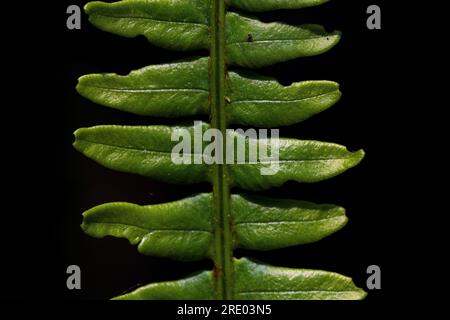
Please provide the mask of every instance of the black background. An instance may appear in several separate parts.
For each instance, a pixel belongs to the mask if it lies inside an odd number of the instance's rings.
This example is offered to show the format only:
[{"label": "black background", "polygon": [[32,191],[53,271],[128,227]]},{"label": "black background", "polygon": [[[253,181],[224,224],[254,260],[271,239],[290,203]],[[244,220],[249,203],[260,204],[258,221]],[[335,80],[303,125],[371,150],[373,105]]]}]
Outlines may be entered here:
[{"label": "black background", "polygon": [[[78,95],[75,90],[78,76],[89,73],[112,72],[123,74],[147,65],[168,62],[190,56],[208,54],[203,51],[188,53],[172,52],[155,47],[142,37],[129,39],[103,32],[91,26],[83,13],[82,29],[69,31],[66,27],[66,9],[69,4],[84,5],[85,1],[73,1],[55,3],[19,4],[8,10],[2,22],[9,45],[3,49],[6,54],[3,59],[9,85],[2,90],[10,98],[2,104],[3,169],[4,199],[2,238],[2,297],[17,299],[107,299],[139,284],[180,278],[198,270],[212,268],[211,262],[205,261],[186,263],[142,256],[126,240],[109,238],[98,240],[84,235],[80,228],[82,211],[106,202],[125,201],[143,204],[166,202],[211,189],[209,185],[176,186],[160,183],[141,177],[107,170],[72,149],[73,133],[77,128],[103,124],[173,124],[178,121],[131,115],[96,105]],[[338,204],[346,208],[350,221],[341,231],[317,243],[266,252],[236,251],[236,256],[250,256],[274,265],[328,270],[351,276],[359,287],[365,287],[367,265],[378,264],[382,271],[382,290],[370,291],[366,300],[355,304],[375,309],[387,302],[398,299],[402,281],[399,275],[407,248],[397,232],[404,214],[398,192],[402,187],[403,173],[398,163],[403,132],[400,117],[405,112],[396,92],[404,58],[397,51],[405,40],[397,35],[402,31],[397,19],[399,12],[386,1],[334,1],[318,7],[299,10],[284,10],[256,15],[265,21],[280,20],[294,24],[313,23],[322,24],[330,31],[337,29],[343,32],[343,39],[334,49],[320,56],[298,59],[258,70],[261,74],[273,76],[284,84],[304,80],[333,80],[340,83],[343,94],[341,101],[330,109],[298,125],[281,128],[281,136],[336,142],[348,146],[349,150],[365,149],[367,156],[359,166],[334,179],[314,184],[286,183],[283,187],[262,192],[266,195]],[[376,3],[382,7],[382,30],[367,30],[366,25],[366,7]],[[82,272],[82,290],[69,291],[66,287],[66,267],[72,264],[80,265]],[[7,18],[19,12],[20,19]]]}]

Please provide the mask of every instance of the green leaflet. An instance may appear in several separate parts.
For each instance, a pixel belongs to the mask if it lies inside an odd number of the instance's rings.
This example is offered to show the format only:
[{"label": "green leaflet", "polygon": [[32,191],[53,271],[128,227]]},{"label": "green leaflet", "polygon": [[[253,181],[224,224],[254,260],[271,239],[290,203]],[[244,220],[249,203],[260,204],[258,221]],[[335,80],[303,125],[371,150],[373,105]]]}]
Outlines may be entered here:
[{"label": "green leaflet", "polygon": [[225,0],[230,6],[249,11],[255,12],[259,12],[275,10],[280,9],[297,9],[319,5],[327,2],[330,0]]},{"label": "green leaflet", "polygon": [[[209,50],[211,56],[146,67],[124,76],[113,74],[94,74],[81,77],[77,89],[80,94],[98,104],[143,116],[174,117],[210,115],[211,125],[198,123],[191,127],[145,126],[139,127],[106,125],[80,129],[75,132],[75,148],[88,157],[111,169],[145,176],[164,182],[182,184],[210,182],[214,191],[169,203],[141,206],[128,203],[111,203],[100,205],[85,212],[81,229],[93,237],[113,236],[128,239],[142,254],[182,260],[198,260],[208,258],[214,261],[214,270],[201,272],[182,280],[154,283],[118,297],[120,299],[363,299],[366,293],[354,285],[350,278],[324,271],[281,268],[258,263],[246,258],[233,259],[233,249],[269,250],[314,242],[334,233],[346,224],[345,210],[338,206],[230,193],[230,188],[237,187],[248,190],[261,190],[280,185],[289,180],[309,183],[331,178],[358,164],[364,156],[364,151],[350,152],[343,146],[332,143],[281,138],[276,145],[261,134],[257,140],[251,130],[238,132],[227,130],[229,124],[271,128],[298,123],[332,106],[341,96],[338,84],[330,81],[304,81],[283,86],[275,80],[242,70],[229,70],[229,65],[257,68],[297,58],[320,54],[332,48],[340,39],[340,32],[327,33],[323,27],[316,25],[293,26],[278,22],[264,23],[255,18],[226,10],[227,6],[253,12],[281,9],[297,9],[322,4],[328,0],[125,0],[113,3],[91,2],[85,8],[91,22],[100,29],[127,37],[145,36],[154,45],[173,50]],[[234,145],[224,153],[202,140],[212,126],[225,135],[225,146]],[[227,163],[215,164],[217,158]],[[257,158],[250,152],[256,150]]]},{"label": "green leaflet", "polygon": [[274,79],[267,77],[263,77],[245,72],[230,72],[229,77],[229,88],[227,93],[230,99],[227,108],[230,123],[249,126],[264,127],[270,128],[294,124],[303,121],[335,104],[341,97],[338,84],[330,81],[306,81],[294,83],[289,86],[283,86]]},{"label": "green leaflet", "polygon": [[98,206],[85,212],[82,227],[85,232],[94,237],[114,236],[128,239],[131,244],[139,244],[138,249],[140,253],[147,255],[173,258],[181,260],[199,260],[207,257],[212,258],[211,247],[213,229],[212,224],[213,215],[212,204],[212,196],[206,194],[174,202],[155,205],[142,206],[126,203],[111,203]]},{"label": "green leaflet", "polygon": [[314,25],[293,26],[282,23],[275,22],[271,23],[263,23],[257,20],[234,13],[228,12],[226,19],[226,46],[228,57],[227,63],[252,68],[257,68],[266,66],[300,57],[317,55],[325,52],[337,44],[340,39],[340,32],[327,33],[322,26]]},{"label": "green leaflet", "polygon": [[139,288],[132,292],[114,298],[114,300],[210,300],[218,298],[215,291],[213,273],[210,271],[204,271],[196,275],[179,280],[155,283]]},{"label": "green leaflet", "polygon": [[[98,126],[91,128],[84,128],[76,130],[74,147],[88,157],[111,169],[138,174],[156,179],[164,182],[177,183],[195,183],[209,181],[210,177],[211,166],[193,164],[196,158],[202,159],[202,154],[197,154],[193,151],[188,156],[191,161],[191,165],[178,165],[173,162],[171,156],[172,149],[179,143],[170,141],[173,134],[181,130],[183,135],[185,127],[151,126],[147,127],[119,126]],[[194,137],[193,127],[187,128]]]},{"label": "green leaflet", "polygon": [[[132,72],[126,76],[122,76],[114,74],[94,74],[81,77],[77,89],[80,94],[95,102],[106,106],[141,115],[152,116],[175,117],[203,114],[209,114],[208,58],[200,58],[195,60],[151,66]],[[226,109],[229,123],[261,127],[274,127],[294,124],[302,121],[330,107],[338,101],[341,95],[338,84],[330,81],[307,81],[295,83],[289,86],[283,86],[274,79],[243,71],[229,73],[227,89],[228,104]]]},{"label": "green leaflet", "polygon": [[[85,10],[89,14],[91,22],[102,30],[128,37],[143,35],[152,43],[161,47],[174,50],[192,50],[209,48],[210,35],[209,16],[209,1],[201,0],[129,0],[111,3],[97,2],[92,2],[86,5]],[[325,52],[334,46],[340,40],[339,32],[328,33],[319,25],[292,26],[281,23],[265,23],[253,18],[247,17],[229,11],[226,15],[225,30],[226,50],[228,63],[253,68],[262,67],[300,57],[316,55]]]},{"label": "green leaflet", "polygon": [[80,94],[94,102],[110,107],[141,115],[172,117],[190,116],[200,114],[209,114],[208,58],[190,61],[150,66],[133,72],[126,76],[122,76],[114,74],[99,74],[87,75],[80,78],[77,89]]},{"label": "green leaflet", "polygon": [[257,263],[244,258],[239,260],[235,260],[235,274],[236,274],[234,295],[236,299],[253,300],[351,300],[363,299],[366,295],[364,291],[356,287],[350,278],[334,273],[316,270],[296,269],[277,267]]},{"label": "green leaflet", "polygon": [[[85,232],[94,237],[101,238],[107,236],[113,236],[128,239],[131,244],[138,244],[138,249],[141,254],[152,256],[167,257],[180,260],[198,260],[206,258],[213,258],[213,252],[214,248],[212,240],[214,211],[212,194],[201,194],[173,202],[154,205],[141,206],[128,203],[110,203],[98,206],[85,212],[82,227]],[[314,242],[335,232],[345,225],[347,219],[343,208],[331,205],[317,205],[309,202],[244,195],[231,195],[231,211],[233,242],[235,248],[240,248],[262,250],[268,250]]]},{"label": "green leaflet", "polygon": [[[365,154],[363,150],[352,152],[348,151],[346,147],[337,144],[318,141],[302,140],[283,138],[279,139],[279,160],[264,159],[263,158],[253,162],[249,157],[251,150],[269,150],[268,155],[272,153],[272,148],[270,139],[257,139],[249,138],[245,140],[246,145],[245,149],[247,157],[245,162],[236,161],[236,163],[230,165],[230,172],[233,180],[232,184],[247,190],[262,190],[272,187],[277,187],[291,180],[303,183],[308,183],[317,182],[331,178],[338,175],[355,166],[362,160]],[[237,132],[233,132],[229,135],[231,139],[242,139],[243,135]],[[263,170],[270,171],[274,170],[269,174],[262,174]],[[239,145],[237,141],[235,145],[237,149]]]},{"label": "green leaflet", "polygon": [[[254,262],[246,258],[233,260],[235,272],[233,299],[238,300],[353,300],[362,299],[367,295],[364,291],[355,286],[351,279],[335,273],[315,270],[282,268]],[[138,300],[169,299],[206,300],[215,298],[213,289],[212,272],[204,271],[198,275],[177,281],[157,283],[142,287],[132,292],[115,298],[122,300]]]},{"label": "green leaflet", "polygon": [[[97,127],[78,129],[75,134],[76,138],[74,145],[76,149],[90,158],[107,167],[119,171],[138,174],[164,182],[182,184],[205,182],[211,182],[211,174],[213,158],[208,153],[202,154],[203,150],[208,146],[208,142],[198,143],[203,146],[199,153],[193,153],[195,149],[194,137],[195,127],[179,127],[157,126],[140,127],[120,126],[95,126]],[[273,161],[258,159],[254,162],[247,158],[250,151],[263,145],[271,151],[270,139],[245,139],[245,135],[235,132],[228,132],[229,141],[235,139],[235,148],[239,147],[239,141],[245,141],[246,145],[245,150],[247,156],[242,163],[236,157],[234,164],[230,164],[231,184],[249,190],[262,190],[281,185],[287,181],[292,180],[299,182],[316,182],[333,177],[358,164],[364,156],[364,151],[350,152],[343,146],[331,143],[280,138],[279,161]],[[182,130],[187,130],[189,134],[191,152],[188,158],[190,162],[183,165],[175,164],[172,159],[172,151],[177,144],[179,140],[171,141],[171,137],[178,132],[183,136]],[[261,175],[262,169],[268,170],[275,166],[280,169],[272,175]],[[205,131],[208,127],[203,125],[196,130]],[[200,164],[194,164],[195,157]]]},{"label": "green leaflet", "polygon": [[319,240],[339,230],[346,224],[347,220],[344,209],[340,207],[332,205],[319,205],[308,202],[284,199],[277,199],[258,196],[242,195],[232,195],[231,208],[235,246],[239,248],[262,250],[270,250],[314,242]]},{"label": "green leaflet", "polygon": [[128,0],[111,3],[99,2],[89,2],[85,7],[85,11],[89,14],[91,23],[103,30],[127,37],[134,37],[139,35],[143,35],[151,42],[164,48],[175,50],[191,50],[209,48],[209,26],[208,15],[209,1],[200,0]]}]

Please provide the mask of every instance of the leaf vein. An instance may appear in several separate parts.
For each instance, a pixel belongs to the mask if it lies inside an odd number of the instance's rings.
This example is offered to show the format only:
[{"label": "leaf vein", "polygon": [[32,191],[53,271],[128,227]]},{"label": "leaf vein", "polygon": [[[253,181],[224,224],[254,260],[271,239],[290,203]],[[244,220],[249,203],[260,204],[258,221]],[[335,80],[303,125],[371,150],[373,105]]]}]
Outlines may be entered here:
[{"label": "leaf vein", "polygon": [[275,100],[261,99],[256,99],[240,100],[236,100],[232,101],[232,104],[247,103],[251,102],[258,103],[283,103],[296,102],[314,99],[329,95],[330,95],[337,92],[337,90],[335,90],[326,93],[308,97],[303,98],[299,99],[284,100],[280,100],[274,99]]},{"label": "leaf vein", "polygon": [[132,19],[139,20],[147,20],[171,24],[182,24],[193,25],[208,29],[209,31],[209,27],[208,24],[200,23],[185,21],[172,21],[166,20],[147,17],[129,16],[118,16],[96,13],[96,15],[101,16],[107,17],[108,18],[121,19],[125,19],[134,20]]},{"label": "leaf vein", "polygon": [[275,224],[287,224],[306,223],[310,223],[328,220],[331,220],[343,217],[344,216],[333,216],[335,217],[331,217],[316,219],[296,220],[275,221],[270,221],[266,222],[262,221],[252,221],[238,222],[234,224],[236,225],[257,224],[262,224],[266,225]]},{"label": "leaf vein", "polygon": [[212,233],[211,231],[199,229],[178,229],[170,228],[164,229],[166,228],[156,229],[152,229],[134,225],[128,223],[124,223],[116,222],[118,223],[112,222],[88,222],[85,224],[92,224],[90,225],[98,224],[103,225],[101,224],[113,225],[131,227],[135,228],[140,229],[149,233],[151,233],[156,231],[160,231],[181,232],[195,232]]},{"label": "leaf vein", "polygon": [[134,93],[135,92],[163,92],[167,91],[168,92],[178,92],[176,91],[185,92],[200,92],[209,93],[209,91],[204,89],[194,88],[163,88],[159,89],[143,88],[135,88],[117,87],[111,88],[113,87],[105,87],[89,85],[84,85],[92,88],[110,91],[115,91],[119,92],[121,91]]},{"label": "leaf vein", "polygon": [[[236,162],[231,165],[254,165],[252,166],[259,165],[271,164],[282,163],[302,162],[317,161],[325,161],[323,162],[334,161],[345,160],[352,157],[354,155],[352,154],[344,157],[328,158],[322,158],[300,159],[282,159],[275,161],[266,160],[255,162]],[[78,140],[86,142],[91,144],[104,146],[112,148],[122,149],[146,153],[158,153],[163,155],[168,156],[172,154],[172,152],[166,151],[149,150],[147,149],[134,147],[124,146],[120,146],[116,145],[90,141],[86,139],[79,138]],[[184,155],[195,156],[201,156],[205,157],[204,153],[184,153]]]},{"label": "leaf vein", "polygon": [[329,38],[331,36],[320,36],[316,37],[311,37],[296,39],[276,39],[258,40],[254,40],[250,42],[246,41],[240,41],[227,43],[227,45],[242,45],[247,44],[245,45],[254,44],[262,43],[260,44],[268,43],[287,42],[293,42],[304,41],[321,39],[325,38]]},{"label": "leaf vein", "polygon": [[355,293],[358,291],[352,290],[288,290],[284,291],[243,291],[237,292],[238,295],[253,294],[286,294],[305,293],[309,293],[313,292],[318,293],[326,293],[330,292],[335,293],[343,293],[348,292]]}]

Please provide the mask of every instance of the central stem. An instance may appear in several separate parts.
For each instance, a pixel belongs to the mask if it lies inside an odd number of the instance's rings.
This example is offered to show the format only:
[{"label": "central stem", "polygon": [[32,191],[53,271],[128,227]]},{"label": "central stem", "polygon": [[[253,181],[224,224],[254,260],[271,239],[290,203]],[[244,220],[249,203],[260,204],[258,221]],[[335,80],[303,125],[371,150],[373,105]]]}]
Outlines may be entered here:
[{"label": "central stem", "polygon": [[219,299],[232,299],[232,283],[233,279],[232,256],[232,241],[231,236],[229,211],[230,190],[228,179],[229,175],[227,166],[225,163],[226,152],[225,148],[226,144],[226,136],[227,122],[225,108],[225,38],[224,33],[225,5],[224,0],[212,0],[211,13],[211,37],[210,60],[211,111],[211,121],[212,127],[221,130],[223,137],[222,150],[221,155],[223,164],[215,164],[213,170],[213,188],[215,215],[215,230],[214,243],[215,253],[214,262],[215,266],[216,286]]}]

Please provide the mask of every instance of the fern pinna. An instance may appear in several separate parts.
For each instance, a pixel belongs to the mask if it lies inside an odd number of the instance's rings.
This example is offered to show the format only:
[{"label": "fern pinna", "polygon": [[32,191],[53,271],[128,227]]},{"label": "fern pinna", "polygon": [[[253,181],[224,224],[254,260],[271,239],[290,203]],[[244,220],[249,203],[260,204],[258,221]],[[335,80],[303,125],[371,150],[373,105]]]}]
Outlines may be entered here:
[{"label": "fern pinna", "polygon": [[[349,152],[345,147],[331,143],[280,138],[278,171],[271,175],[261,175],[261,169],[268,166],[269,162],[198,164],[187,162],[181,165],[172,162],[171,153],[176,143],[170,138],[181,130],[204,131],[211,127],[225,133],[229,124],[271,128],[298,123],[331,106],[341,98],[338,84],[330,81],[306,81],[283,86],[273,79],[256,75],[238,67],[257,68],[300,57],[320,54],[332,48],[341,38],[338,32],[328,33],[319,25],[294,26],[276,22],[267,24],[232,9],[254,12],[281,9],[295,9],[321,4],[328,0],[126,0],[113,3],[91,2],[84,7],[93,24],[103,30],[127,37],[144,36],[153,44],[173,50],[209,49],[209,57],[193,58],[172,63],[146,67],[124,76],[113,74],[94,74],[81,77],[77,89],[81,95],[99,104],[140,115],[167,117],[210,115],[211,125],[198,123],[189,128],[178,126],[99,126],[76,130],[75,148],[90,158],[111,169],[138,174],[169,183],[189,183],[208,182],[212,183],[212,192],[165,204],[142,206],[126,203],[109,203],[85,211],[82,229],[93,237],[115,236],[128,239],[142,254],[184,260],[213,259],[214,268],[181,280],[150,284],[116,298],[126,299],[363,299],[367,293],[355,286],[350,278],[330,272],[269,266],[247,258],[235,259],[232,254],[235,248],[267,250],[314,242],[342,228],[347,222],[344,208],[332,205],[320,205],[296,200],[278,199],[231,193],[233,187],[254,191],[282,185],[285,181],[314,182],[333,177],[358,164],[364,156],[363,151]],[[260,139],[246,139],[247,146],[265,142]],[[227,132],[224,140],[236,138]],[[200,156],[194,152],[189,157]]]}]

